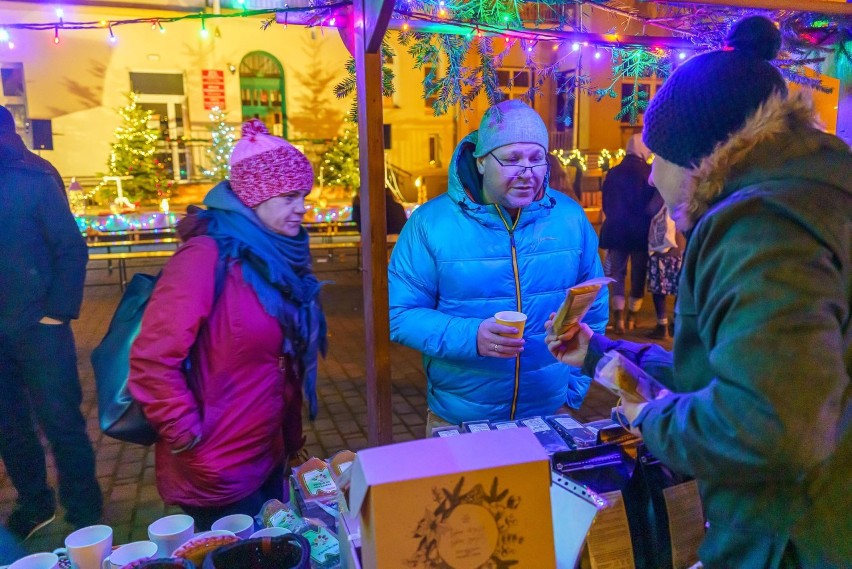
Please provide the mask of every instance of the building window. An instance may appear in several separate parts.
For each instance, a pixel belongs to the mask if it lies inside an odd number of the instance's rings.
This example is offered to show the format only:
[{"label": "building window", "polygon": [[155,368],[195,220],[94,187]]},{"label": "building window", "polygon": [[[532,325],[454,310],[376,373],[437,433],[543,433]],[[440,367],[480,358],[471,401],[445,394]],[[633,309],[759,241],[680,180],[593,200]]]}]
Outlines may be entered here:
[{"label": "building window", "polygon": [[433,134],[429,136],[429,165],[433,167],[441,167],[441,153],[440,134]]},{"label": "building window", "polygon": [[505,99],[514,99],[523,97],[527,94],[532,84],[532,74],[530,70],[521,68],[499,68],[497,71],[497,80],[500,90],[503,94]]},{"label": "building window", "polygon": [[172,73],[144,73],[130,72],[131,90],[140,94],[175,95],[184,95],[184,79],[182,74]]},{"label": "building window", "polygon": [[556,132],[565,132],[571,130],[573,126],[576,92],[575,94],[576,70],[571,69],[563,72],[557,72],[556,77],[557,86],[556,103]]},{"label": "building window", "polygon": [[0,77],[2,80],[2,95],[5,97],[23,97],[25,92],[23,70],[23,65],[19,64],[11,67],[3,67],[0,71]]},{"label": "building window", "polygon": [[[426,96],[424,99],[425,107],[430,112],[434,113],[434,104],[441,98],[438,92],[430,96]],[[431,65],[423,65],[424,77],[424,86],[425,84],[425,80],[430,74],[435,67]],[[436,80],[437,78],[437,72],[436,74]]]},{"label": "building window", "polygon": [[[621,101],[620,122],[623,124],[641,125],[644,112],[635,108],[630,108],[635,101],[635,96],[647,104],[661,86],[665,76],[657,74],[651,66],[645,68],[638,84],[633,78],[628,78],[623,81],[621,87]],[[637,87],[639,92],[634,92]]]}]

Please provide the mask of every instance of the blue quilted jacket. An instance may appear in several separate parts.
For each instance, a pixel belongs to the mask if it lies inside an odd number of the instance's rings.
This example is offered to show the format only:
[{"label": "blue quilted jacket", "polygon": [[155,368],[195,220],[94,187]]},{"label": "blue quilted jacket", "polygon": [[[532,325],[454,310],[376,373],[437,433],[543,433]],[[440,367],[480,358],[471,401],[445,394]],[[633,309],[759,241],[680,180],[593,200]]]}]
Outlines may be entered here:
[{"label": "blue quilted jacket", "polygon": [[[427,403],[432,412],[453,423],[478,419],[500,420],[552,413],[566,403],[578,409],[591,381],[576,369],[557,363],[544,345],[544,324],[550,313],[556,311],[570,286],[602,274],[597,237],[579,204],[548,187],[529,207],[523,209],[514,227],[507,212],[483,201],[481,183],[472,154],[476,141],[475,131],[461,142],[455,152],[451,166],[448,192],[417,208],[405,226],[393,251],[389,269],[390,339],[422,352],[428,383]],[[504,359],[478,356],[475,336],[481,322],[501,310],[518,310],[527,314],[525,350],[518,359]],[[597,332],[603,332],[608,318],[608,294],[604,289],[584,320]]]}]

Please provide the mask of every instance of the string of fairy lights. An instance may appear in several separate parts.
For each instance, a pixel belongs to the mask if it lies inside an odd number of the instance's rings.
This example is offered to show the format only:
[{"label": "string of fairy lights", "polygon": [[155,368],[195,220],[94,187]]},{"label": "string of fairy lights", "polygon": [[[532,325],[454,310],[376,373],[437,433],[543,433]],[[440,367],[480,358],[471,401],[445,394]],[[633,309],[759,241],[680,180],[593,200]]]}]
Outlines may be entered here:
[{"label": "string of fairy lights", "polygon": [[[65,32],[80,30],[105,30],[105,40],[112,44],[118,43],[120,27],[130,25],[149,25],[152,31],[165,34],[169,25],[186,21],[198,21],[198,35],[204,40],[211,36],[209,23],[221,19],[265,17],[264,28],[277,20],[285,29],[288,24],[288,14],[302,14],[298,22],[307,25],[333,28],[345,25],[350,13],[347,9],[351,4],[351,0],[323,3],[312,3],[308,6],[292,7],[285,3],[281,8],[247,9],[246,0],[239,0],[240,9],[227,13],[213,13],[201,12],[178,16],[160,15],[121,19],[105,19],[82,21],[66,20],[64,7],[53,7],[55,20],[37,23],[10,23],[0,24],[0,46],[12,50],[17,48],[14,31],[43,31],[52,32],[52,43],[60,46]],[[498,24],[471,21],[454,17],[451,7],[442,0],[430,3],[427,11],[404,9],[395,10],[392,26],[405,33],[413,23],[439,22],[452,27],[453,33],[470,37],[503,36],[510,46],[519,40],[527,52],[532,52],[539,42],[552,42],[555,49],[564,44],[570,45],[573,52],[591,46],[595,48],[594,58],[601,58],[598,48],[614,47],[625,48],[632,46],[616,33],[602,35],[595,41],[569,41],[559,35],[564,33],[561,28],[534,28],[524,27],[523,22],[506,14],[502,23]],[[577,37],[590,37],[595,35],[575,31]],[[678,43],[684,47],[688,40],[679,39]],[[680,50],[679,56],[682,60],[688,54]]]},{"label": "string of fairy lights", "polygon": [[[304,13],[314,15],[316,20],[311,24],[323,26],[336,26],[334,11],[352,5],[350,0],[301,7],[291,7],[285,3],[282,8],[266,9],[252,9],[244,8],[235,12],[217,14],[202,12],[177,16],[164,15],[122,19],[105,19],[85,21],[70,21],[65,19],[65,10],[61,6],[53,9],[56,20],[42,23],[16,23],[0,24],[0,45],[4,44],[7,49],[16,49],[13,32],[21,30],[52,32],[52,40],[55,45],[61,45],[62,36],[66,31],[77,30],[105,30],[108,43],[117,43],[119,37],[117,31],[121,26],[136,25],[149,25],[153,31],[163,34],[167,32],[167,25],[185,21],[199,21],[199,35],[203,40],[210,37],[209,22],[222,19],[259,17],[263,16],[270,17],[265,26],[273,22],[276,14],[283,13]],[[245,6],[245,0],[241,0],[240,4]]]}]

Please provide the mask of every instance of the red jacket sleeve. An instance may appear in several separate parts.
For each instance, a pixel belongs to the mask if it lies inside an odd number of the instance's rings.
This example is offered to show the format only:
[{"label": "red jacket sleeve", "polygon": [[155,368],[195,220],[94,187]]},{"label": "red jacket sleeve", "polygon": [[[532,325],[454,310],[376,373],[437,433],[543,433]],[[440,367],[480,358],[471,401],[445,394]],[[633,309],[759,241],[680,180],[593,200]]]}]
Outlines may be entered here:
[{"label": "red jacket sleeve", "polygon": [[164,268],[143,317],[141,330],[131,349],[129,388],[134,398],[141,403],[144,413],[162,439],[173,449],[180,449],[188,445],[201,435],[201,418],[197,402],[187,383],[182,367],[204,323],[211,312],[214,299],[215,277],[218,249],[214,240],[208,237],[197,237],[184,244]]}]

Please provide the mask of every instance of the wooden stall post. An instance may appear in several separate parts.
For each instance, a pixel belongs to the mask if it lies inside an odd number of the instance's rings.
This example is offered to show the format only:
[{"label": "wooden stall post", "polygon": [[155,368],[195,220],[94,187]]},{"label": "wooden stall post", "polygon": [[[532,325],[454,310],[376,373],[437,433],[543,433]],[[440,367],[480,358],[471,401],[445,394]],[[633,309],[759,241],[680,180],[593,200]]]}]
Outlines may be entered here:
[{"label": "wooden stall post", "polygon": [[366,340],[366,362],[368,442],[372,447],[393,442],[392,421],[389,324],[387,278],[387,233],[386,224],[382,89],[382,62],[381,45],[394,5],[393,0],[355,0],[353,14],[354,39],[353,54],[355,60],[357,84],[361,212],[362,229],[361,240],[363,267],[364,316]]}]

